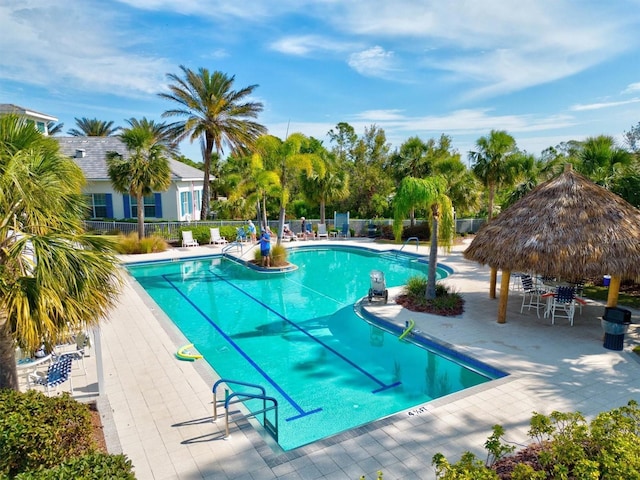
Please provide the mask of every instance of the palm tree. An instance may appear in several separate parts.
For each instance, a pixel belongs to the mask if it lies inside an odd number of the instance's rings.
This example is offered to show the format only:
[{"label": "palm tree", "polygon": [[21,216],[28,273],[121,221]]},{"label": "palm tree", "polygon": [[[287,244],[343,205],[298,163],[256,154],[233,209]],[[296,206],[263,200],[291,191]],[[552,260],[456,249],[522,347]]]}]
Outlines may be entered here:
[{"label": "palm tree", "polygon": [[[318,154],[309,152],[309,139],[301,133],[293,133],[283,142],[277,137],[266,135],[260,138],[256,146],[258,151],[262,157],[266,168],[275,172],[279,178],[279,221],[278,232],[283,232],[286,215],[286,209],[291,193],[292,184],[296,176],[300,174],[310,176],[316,173],[324,177],[325,166]],[[281,242],[282,235],[278,235],[278,246]]]},{"label": "palm tree", "polygon": [[202,155],[204,166],[204,180],[201,219],[207,219],[209,211],[210,166],[213,150],[219,155],[223,154],[223,146],[227,145],[233,153],[245,153],[252,150],[256,139],[267,131],[264,126],[251,120],[257,117],[263,108],[262,103],[246,101],[258,85],[251,85],[237,91],[233,90],[234,76],[230,77],[219,71],[215,71],[211,74],[208,69],[202,68],[195,72],[181,65],[183,79],[173,73],[166,76],[174,83],[169,85],[170,93],[160,93],[158,96],[179,104],[178,108],[165,111],[162,116],[179,116],[187,119],[176,124],[176,142],[189,137],[192,142],[198,138],[201,142]]},{"label": "palm tree", "polygon": [[453,208],[450,200],[446,193],[446,181],[441,177],[437,176],[426,179],[419,179],[411,177],[405,177],[402,181],[394,199],[394,223],[393,228],[396,241],[401,240],[403,221],[409,211],[415,207],[429,209],[432,222],[430,255],[428,267],[427,285],[425,295],[428,300],[435,299],[436,293],[437,254],[438,240],[445,246],[450,246],[455,229],[453,217]]},{"label": "palm tree", "polygon": [[113,121],[103,121],[96,118],[90,119],[84,117],[80,119],[75,118],[77,128],[70,129],[67,133],[72,136],[111,136],[116,134],[120,127],[113,127]]},{"label": "palm tree", "polygon": [[86,205],[81,194],[84,178],[81,171],[72,160],[59,153],[58,143],[55,139],[41,135],[23,118],[12,115],[0,116],[0,388],[18,389],[15,353],[17,345],[26,351],[34,352],[43,342],[55,344],[65,331],[82,329],[98,323],[115,303],[119,289],[118,264],[111,242],[103,237],[84,234],[82,221],[86,212]]},{"label": "palm tree", "polygon": [[60,133],[64,127],[64,123],[57,123],[53,121],[49,121],[47,124],[47,131],[50,136],[54,136]]},{"label": "palm tree", "polygon": [[137,215],[138,239],[144,238],[144,196],[150,195],[155,191],[164,191],[171,185],[171,172],[166,154],[168,141],[167,128],[164,124],[157,124],[144,118],[140,121],[133,119],[128,120],[130,127],[123,130],[120,136],[129,152],[129,157],[125,158],[117,152],[107,152],[107,159],[108,173],[114,188],[117,192],[131,195],[137,199]]},{"label": "palm tree", "polygon": [[303,194],[308,201],[314,204],[318,204],[320,209],[320,223],[326,224],[326,204],[347,198],[349,194],[349,176],[345,170],[335,168],[329,161],[328,169],[323,176],[315,173],[310,176],[301,175],[301,185]]},{"label": "palm tree", "polygon": [[517,175],[517,170],[511,160],[517,152],[516,142],[514,138],[505,131],[492,130],[488,137],[481,137],[476,143],[478,149],[469,153],[469,157],[474,163],[472,169],[475,174],[488,190],[488,221],[491,221],[493,216],[494,200],[497,189],[506,184],[512,184]]},{"label": "palm tree", "polygon": [[632,154],[626,150],[619,147],[613,137],[604,135],[587,138],[582,144],[577,153],[577,161],[575,165],[576,170],[592,179],[594,182],[606,188],[610,188],[615,179],[624,169],[632,164],[633,158]]},{"label": "palm tree", "polygon": [[232,174],[229,180],[235,183],[236,187],[230,195],[229,200],[234,201],[244,198],[247,202],[257,206],[256,210],[260,213],[260,223],[263,227],[267,225],[267,214],[266,201],[268,197],[274,197],[279,195],[280,191],[280,179],[277,173],[273,171],[265,169],[263,160],[261,156],[257,154],[253,154],[250,159],[249,169],[242,174]]}]

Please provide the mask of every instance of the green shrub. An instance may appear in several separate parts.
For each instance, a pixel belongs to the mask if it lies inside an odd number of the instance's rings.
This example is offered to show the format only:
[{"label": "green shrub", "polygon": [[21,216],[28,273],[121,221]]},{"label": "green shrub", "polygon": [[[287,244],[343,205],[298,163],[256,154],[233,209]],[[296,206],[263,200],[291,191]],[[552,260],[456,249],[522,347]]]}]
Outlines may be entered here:
[{"label": "green shrub", "polygon": [[120,235],[118,238],[116,247],[117,253],[126,254],[155,253],[164,251],[168,249],[168,244],[163,238],[153,235],[139,240],[138,237],[137,232],[132,232],[126,236]]},{"label": "green shrub", "polygon": [[632,400],[625,406],[601,413],[589,424],[580,413],[565,413],[554,411],[548,416],[533,412],[528,435],[534,442],[512,455],[504,456],[513,450],[512,446],[505,445],[501,440],[503,432],[502,427],[494,426],[494,432],[484,445],[489,453],[486,462],[482,462],[469,452],[464,453],[460,461],[451,465],[442,454],[436,454],[431,461],[436,467],[436,477],[441,480],[497,479],[496,471],[500,472],[500,478],[510,478],[517,480],[576,479],[640,479],[640,410],[637,403]]},{"label": "green shrub", "polygon": [[87,455],[70,459],[59,465],[49,469],[43,469],[22,473],[15,476],[15,480],[48,480],[71,479],[94,480],[112,479],[125,480],[135,480],[135,476],[132,471],[132,465],[125,455],[112,455],[101,453],[92,453]]},{"label": "green shrub", "polygon": [[409,226],[403,228],[402,237],[402,241],[412,237],[417,237],[419,240],[426,241],[430,240],[431,236],[430,231],[430,225],[428,222],[425,222],[414,225],[413,227]]},{"label": "green shrub", "polygon": [[411,276],[407,281],[405,288],[405,294],[406,294],[414,298],[421,297],[425,296],[427,281],[427,276]]},{"label": "green shrub", "polygon": [[287,255],[287,249],[282,245],[274,245],[271,249],[271,266],[278,267],[285,266],[288,264]]},{"label": "green shrub", "polygon": [[60,396],[50,398],[35,390],[31,390],[24,393],[3,389],[0,393],[0,474],[12,476],[18,473],[36,469],[53,467],[68,459],[88,453],[94,449],[90,411],[88,405],[77,402],[66,393]]},{"label": "green shrub", "polygon": [[[201,245],[205,244],[209,244],[210,240],[210,226],[205,226],[190,225],[186,226],[180,227],[178,235],[181,240],[182,236],[182,231],[191,231],[194,239]],[[228,237],[226,238],[231,241],[235,239],[235,232],[234,235],[231,239]]]},{"label": "green shrub", "polygon": [[158,236],[154,235],[147,237],[143,238],[139,243],[139,253],[154,253],[166,251],[168,249],[168,245],[166,241],[162,238]]}]

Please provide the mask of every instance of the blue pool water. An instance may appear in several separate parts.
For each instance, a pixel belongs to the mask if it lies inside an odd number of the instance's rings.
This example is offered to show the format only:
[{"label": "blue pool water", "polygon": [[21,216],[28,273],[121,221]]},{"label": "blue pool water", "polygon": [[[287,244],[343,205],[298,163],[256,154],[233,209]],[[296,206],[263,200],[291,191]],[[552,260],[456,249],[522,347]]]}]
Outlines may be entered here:
[{"label": "blue pool water", "polygon": [[[427,265],[413,256],[371,252],[366,249],[342,248],[297,248],[289,251],[289,261],[299,267],[295,271],[274,275],[265,275],[223,257],[128,266],[130,272],[222,378],[261,385],[278,403],[279,445],[286,451],[407,409],[439,397],[491,380],[493,374],[481,371],[478,364],[466,365],[447,356],[399,340],[396,336],[368,323],[354,313],[354,303],[366,295],[370,284],[369,273],[372,269],[383,270],[387,287],[403,285],[410,276],[426,275]],[[262,409],[262,402],[252,400],[245,405],[252,411]],[[446,267],[438,267],[438,276],[443,277],[449,274]],[[273,411],[267,417],[274,423]]]}]

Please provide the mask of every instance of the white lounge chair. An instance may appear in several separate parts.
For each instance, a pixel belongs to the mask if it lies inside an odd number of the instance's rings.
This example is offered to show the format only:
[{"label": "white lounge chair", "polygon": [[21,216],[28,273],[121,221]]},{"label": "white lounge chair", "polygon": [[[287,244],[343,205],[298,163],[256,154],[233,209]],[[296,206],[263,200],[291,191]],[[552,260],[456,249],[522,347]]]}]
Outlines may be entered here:
[{"label": "white lounge chair", "polygon": [[193,234],[192,231],[190,231],[184,230],[186,231],[182,231],[182,247],[186,247],[199,246],[199,243],[193,238]]},{"label": "white lounge chair", "polygon": [[218,244],[223,245],[228,243],[228,242],[225,237],[221,236],[220,233],[220,229],[217,227],[212,227],[214,228],[210,228],[210,244]]},{"label": "white lounge chair", "polygon": [[321,237],[328,238],[329,236],[326,228],[326,224],[323,223],[319,223],[318,225],[317,236],[319,238],[323,238]]}]

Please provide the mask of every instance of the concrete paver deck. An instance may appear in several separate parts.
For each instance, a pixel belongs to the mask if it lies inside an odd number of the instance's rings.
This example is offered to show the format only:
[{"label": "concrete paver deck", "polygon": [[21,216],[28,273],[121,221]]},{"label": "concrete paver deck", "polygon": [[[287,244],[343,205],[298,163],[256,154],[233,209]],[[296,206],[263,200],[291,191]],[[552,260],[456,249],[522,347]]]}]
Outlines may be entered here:
[{"label": "concrete paver deck", "polygon": [[[603,349],[601,325],[602,305],[587,305],[572,327],[562,320],[552,326],[549,319],[537,318],[535,312],[520,314],[521,297],[511,294],[506,324],[496,324],[497,300],[488,299],[489,270],[463,259],[459,246],[449,254],[440,254],[438,260],[456,270],[445,282],[465,297],[465,311],[463,316],[448,318],[405,311],[395,304],[366,306],[372,313],[403,326],[409,318],[416,321],[416,330],[493,366],[508,372],[509,376],[437,400],[291,452],[278,452],[241,416],[234,416],[231,438],[224,440],[224,420],[212,423],[212,386],[218,375],[204,362],[180,362],[174,356],[177,347],[188,342],[131,277],[127,281],[117,307],[100,329],[104,372],[104,390],[117,435],[112,449],[120,449],[132,460],[137,479],[222,479],[343,479],[376,478],[376,471],[383,470],[385,479],[435,479],[431,458],[438,451],[455,461],[466,450],[485,457],[482,447],[494,424],[504,425],[507,439],[522,445],[527,443],[526,433],[532,412],[580,411],[589,417],[640,397],[640,368],[629,346],[637,340],[636,324],[631,326],[623,352]],[[217,246],[175,249],[160,255],[138,256],[133,260],[186,257],[221,252]],[[367,247],[386,249],[392,247],[368,242]],[[419,247],[420,254],[428,255],[428,247]]]}]

